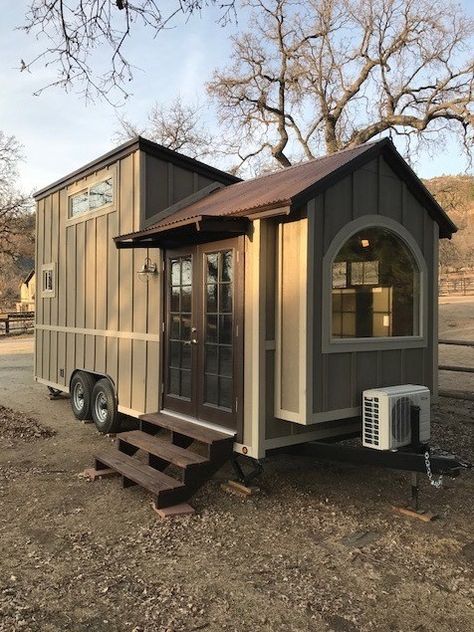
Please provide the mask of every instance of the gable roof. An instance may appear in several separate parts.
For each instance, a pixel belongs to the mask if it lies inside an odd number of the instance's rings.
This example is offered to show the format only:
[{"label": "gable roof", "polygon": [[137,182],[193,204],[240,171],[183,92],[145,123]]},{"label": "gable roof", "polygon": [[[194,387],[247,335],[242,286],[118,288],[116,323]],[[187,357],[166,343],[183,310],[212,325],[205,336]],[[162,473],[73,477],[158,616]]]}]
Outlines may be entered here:
[{"label": "gable roof", "polygon": [[281,214],[286,214],[300,207],[306,202],[353,171],[379,156],[383,156],[440,227],[440,237],[450,237],[458,229],[421,181],[398,152],[390,139],[382,139],[309,161],[249,180],[245,180],[216,190],[206,196],[183,207],[143,230],[114,238],[118,247],[124,247],[127,242],[129,246],[142,240],[158,239],[158,235],[186,225],[197,224],[204,218],[251,218],[266,212],[281,209]]},{"label": "gable roof", "polygon": [[22,282],[22,284],[28,284],[31,279],[35,273],[35,268],[31,269],[27,276],[26,276]]},{"label": "gable roof", "polygon": [[173,150],[140,136],[136,136],[108,152],[102,155],[33,194],[33,197],[37,200],[63,188],[79,179],[87,176],[127,156],[137,150],[141,150],[150,155],[171,163],[191,170],[222,183],[227,184],[239,182],[240,178]]}]

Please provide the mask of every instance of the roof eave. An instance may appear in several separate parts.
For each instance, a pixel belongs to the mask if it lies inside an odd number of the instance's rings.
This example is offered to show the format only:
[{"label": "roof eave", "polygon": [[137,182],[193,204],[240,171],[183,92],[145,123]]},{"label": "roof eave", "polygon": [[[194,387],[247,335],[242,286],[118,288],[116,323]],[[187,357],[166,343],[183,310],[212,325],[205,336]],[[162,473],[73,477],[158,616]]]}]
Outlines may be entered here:
[{"label": "roof eave", "polygon": [[159,247],[168,242],[184,231],[187,237],[191,235],[197,236],[196,244],[211,240],[208,235],[229,236],[235,236],[248,233],[251,221],[246,217],[236,216],[199,215],[171,224],[159,227],[154,230],[147,230],[114,237],[114,241],[117,249]]}]

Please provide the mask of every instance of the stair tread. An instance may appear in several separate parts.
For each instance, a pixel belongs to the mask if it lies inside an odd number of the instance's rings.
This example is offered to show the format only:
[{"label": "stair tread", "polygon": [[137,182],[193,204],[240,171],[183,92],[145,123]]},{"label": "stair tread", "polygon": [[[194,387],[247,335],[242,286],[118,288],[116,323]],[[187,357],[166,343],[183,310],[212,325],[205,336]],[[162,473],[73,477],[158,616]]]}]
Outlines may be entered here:
[{"label": "stair tread", "polygon": [[185,468],[189,466],[207,463],[209,462],[207,458],[189,450],[182,448],[157,437],[138,430],[119,433],[116,438],[163,459],[177,466]]},{"label": "stair tread", "polygon": [[179,490],[185,487],[183,483],[155,469],[131,456],[125,454],[116,449],[105,449],[95,453],[94,458],[98,461],[121,473],[122,475],[150,491],[158,495],[163,491],[174,490]]},{"label": "stair tread", "polygon": [[229,435],[176,417],[158,412],[149,414],[141,415],[140,419],[147,422],[166,429],[185,435],[203,443],[211,444],[223,441],[233,441],[233,435]]}]

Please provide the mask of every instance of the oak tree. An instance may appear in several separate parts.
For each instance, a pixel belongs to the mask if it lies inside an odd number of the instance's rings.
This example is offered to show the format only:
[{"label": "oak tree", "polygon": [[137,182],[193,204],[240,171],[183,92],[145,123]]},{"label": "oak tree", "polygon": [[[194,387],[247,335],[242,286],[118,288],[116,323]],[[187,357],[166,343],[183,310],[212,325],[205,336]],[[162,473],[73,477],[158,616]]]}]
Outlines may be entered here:
[{"label": "oak tree", "polygon": [[259,155],[271,155],[282,168],[301,158],[310,158],[367,142],[385,133],[404,136],[407,140],[427,144],[436,141],[437,151],[445,138],[456,136],[469,154],[472,147],[474,114],[474,21],[458,5],[445,0],[434,3],[426,0],[248,0],[253,16],[246,31],[233,39],[232,59],[226,66],[216,70],[207,90],[217,101],[221,121],[238,139],[242,163]]}]

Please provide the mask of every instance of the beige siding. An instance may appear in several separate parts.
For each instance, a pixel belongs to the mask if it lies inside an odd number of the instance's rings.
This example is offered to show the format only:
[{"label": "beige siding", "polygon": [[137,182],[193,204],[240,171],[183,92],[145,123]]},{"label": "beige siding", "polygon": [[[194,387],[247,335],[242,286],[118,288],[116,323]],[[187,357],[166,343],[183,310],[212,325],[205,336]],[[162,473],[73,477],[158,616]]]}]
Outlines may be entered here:
[{"label": "beige siding", "polygon": [[[37,318],[35,374],[41,381],[67,389],[73,372],[81,368],[109,376],[117,386],[119,407],[135,414],[156,411],[159,405],[161,301],[161,276],[145,283],[137,278],[136,273],[147,254],[161,267],[161,254],[159,250],[117,251],[112,238],[122,233],[140,229],[142,195],[139,157],[137,152],[100,171],[40,200],[37,211],[37,270],[43,264],[56,263],[56,294],[54,298],[42,298],[40,288],[37,294]],[[111,207],[72,219],[68,218],[68,195],[111,174],[115,177],[115,203]]]},{"label": "beige siding", "polygon": [[306,331],[307,327],[306,316],[307,286],[307,219],[302,219],[297,221],[280,224],[277,259],[278,263],[276,324],[275,413],[277,417],[293,421],[303,422],[306,414],[305,381],[306,369]]}]

